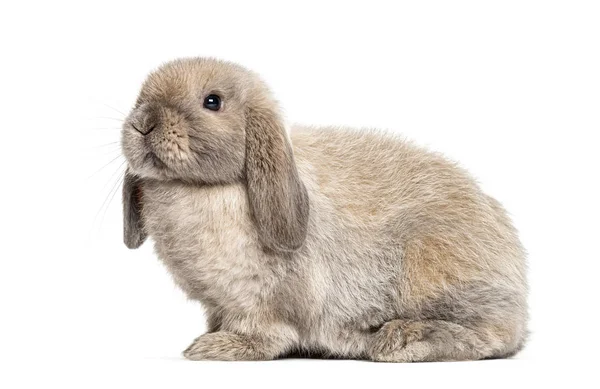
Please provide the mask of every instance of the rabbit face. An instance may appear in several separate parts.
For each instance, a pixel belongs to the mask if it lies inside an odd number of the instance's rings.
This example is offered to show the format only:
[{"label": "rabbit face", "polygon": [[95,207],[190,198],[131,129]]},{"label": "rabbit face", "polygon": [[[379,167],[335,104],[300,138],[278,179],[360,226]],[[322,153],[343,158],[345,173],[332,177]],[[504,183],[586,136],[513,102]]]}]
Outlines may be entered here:
[{"label": "rabbit face", "polygon": [[235,64],[211,59],[198,58],[179,60],[166,64],[150,75],[143,86],[135,106],[125,122],[122,131],[122,148],[128,164],[123,187],[125,244],[133,249],[142,244],[146,236],[140,211],[143,207],[144,180],[179,181],[191,185],[216,185],[242,181],[246,187],[250,209],[263,245],[278,251],[294,251],[300,248],[306,238],[309,210],[309,201],[306,189],[299,177],[290,143],[276,103],[271,97],[268,89],[255,74]]},{"label": "rabbit face", "polygon": [[139,177],[166,180],[175,179],[193,183],[210,184],[233,182],[242,176],[245,154],[246,103],[249,78],[246,71],[234,65],[207,59],[190,59],[169,63],[151,74],[143,86],[135,106],[124,123],[122,133],[122,149],[132,172]]}]

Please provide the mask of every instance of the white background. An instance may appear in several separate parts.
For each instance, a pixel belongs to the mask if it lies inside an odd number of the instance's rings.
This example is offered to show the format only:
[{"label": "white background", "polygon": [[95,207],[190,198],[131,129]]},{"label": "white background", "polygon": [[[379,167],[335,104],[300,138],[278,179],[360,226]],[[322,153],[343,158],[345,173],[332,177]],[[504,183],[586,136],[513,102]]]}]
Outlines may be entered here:
[{"label": "white background", "polygon": [[[598,361],[598,287],[600,220],[598,187],[600,111],[600,17],[598,1],[493,1],[343,2],[238,2],[214,0],[185,3],[118,2],[22,3],[0,5],[0,107],[1,230],[0,291],[0,387],[101,387],[260,386],[403,387],[420,386],[503,387],[509,384],[567,383],[571,386],[592,385]],[[531,339],[526,349],[513,360],[400,365],[350,361],[288,360],[268,362],[188,362],[179,353],[205,329],[200,304],[187,301],[146,243],[139,251],[128,251],[122,243],[119,176],[123,169],[118,143],[120,121],[131,107],[145,75],[162,62],[182,56],[214,56],[239,62],[261,73],[274,90],[291,122],[377,127],[395,130],[460,162],[476,176],[485,190],[503,202],[511,213],[529,252]]]}]

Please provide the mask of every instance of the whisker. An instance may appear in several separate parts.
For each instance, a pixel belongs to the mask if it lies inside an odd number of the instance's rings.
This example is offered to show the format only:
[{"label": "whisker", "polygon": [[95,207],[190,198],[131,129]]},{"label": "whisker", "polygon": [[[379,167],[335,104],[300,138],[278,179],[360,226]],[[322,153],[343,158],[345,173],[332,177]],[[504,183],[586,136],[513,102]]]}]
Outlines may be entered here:
[{"label": "whisker", "polygon": [[117,148],[113,149],[97,150],[88,150],[87,156],[91,158],[105,157],[112,158],[116,157],[119,154],[121,154],[121,150]]},{"label": "whisker", "polygon": [[100,221],[100,228],[102,227],[104,220],[112,202],[115,196],[122,184],[125,173],[124,169],[121,174],[117,176],[117,178],[112,188],[107,197],[108,201],[106,204],[102,217]]},{"label": "whisker", "polygon": [[89,148],[91,149],[95,149],[104,147],[113,146],[118,146],[120,142],[118,141],[112,141],[114,142],[110,142],[93,147]]},{"label": "whisker", "polygon": [[[111,182],[113,183],[113,187],[114,187],[114,183],[113,179],[116,177],[121,176],[124,174],[124,171],[121,171],[121,170],[124,165],[126,161],[123,161],[116,169],[111,175],[103,187],[102,190],[103,192],[106,188],[107,189]],[[112,188],[110,192],[109,190],[109,194],[112,190]],[[121,174],[118,173],[121,172]]]},{"label": "whisker", "polygon": [[115,141],[111,142],[105,143],[94,147],[97,148],[98,148],[110,146],[115,146],[120,147],[121,142],[119,141]]},{"label": "whisker", "polygon": [[106,117],[97,117],[95,118],[90,118],[90,120],[104,119],[108,120],[112,120],[122,122],[124,121],[124,118],[120,118]]},{"label": "whisker", "polygon": [[87,179],[89,180],[101,171],[118,159],[118,158],[123,157],[120,153],[119,155],[112,159],[106,164],[96,171],[90,176]]},{"label": "whisker", "polygon": [[124,119],[127,115],[121,111],[110,105],[105,103],[102,104],[109,108],[110,108],[119,113],[124,116],[123,117]]},{"label": "whisker", "polygon": [[107,155],[112,155],[112,157],[116,157],[115,153],[120,154],[122,153],[120,142],[116,141],[115,142],[111,142],[83,149],[85,155],[88,156],[88,155],[96,157],[100,155],[104,156]]},{"label": "whisker", "polygon": [[[93,225],[97,225],[98,218],[103,211],[102,217],[99,222],[98,229],[101,229],[103,223],[110,203],[109,198],[112,199],[117,191],[119,185],[122,181],[125,173],[124,169],[117,177],[114,181],[111,190],[107,194],[101,206],[95,216],[93,221]],[[124,161],[115,171],[111,177],[104,186],[103,190],[109,185],[113,178],[121,169],[124,163]]]}]

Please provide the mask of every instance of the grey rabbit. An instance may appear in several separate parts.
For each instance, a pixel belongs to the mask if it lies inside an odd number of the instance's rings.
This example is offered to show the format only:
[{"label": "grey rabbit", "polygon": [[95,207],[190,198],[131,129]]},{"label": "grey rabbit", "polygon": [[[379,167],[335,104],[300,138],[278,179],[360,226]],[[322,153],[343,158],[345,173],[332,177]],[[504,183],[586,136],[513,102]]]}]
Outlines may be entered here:
[{"label": "grey rabbit", "polygon": [[503,206],[485,194],[465,171],[440,156],[387,133],[370,130],[287,126],[269,90],[256,74],[236,64],[209,58],[190,58],[171,61],[150,74],[122,128],[122,150],[128,162],[123,191],[125,245],[135,249],[151,236],[157,254],[189,298],[200,301],[207,312],[208,331],[193,341],[183,354],[190,360],[269,360],[295,353],[388,362],[470,360],[510,357],[521,349],[526,338],[527,310],[526,260],[524,250]]}]

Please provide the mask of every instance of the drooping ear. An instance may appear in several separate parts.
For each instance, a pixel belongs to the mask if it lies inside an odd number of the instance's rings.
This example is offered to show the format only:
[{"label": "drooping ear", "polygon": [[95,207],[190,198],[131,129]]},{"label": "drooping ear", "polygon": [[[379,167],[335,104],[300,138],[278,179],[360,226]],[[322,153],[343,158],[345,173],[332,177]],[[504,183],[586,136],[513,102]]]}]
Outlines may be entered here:
[{"label": "drooping ear", "polygon": [[124,244],[130,249],[135,249],[141,246],[145,240],[147,236],[142,223],[141,215],[143,191],[140,179],[130,173],[128,168],[124,176],[123,191],[123,220]]},{"label": "drooping ear", "polygon": [[295,251],[301,247],[306,237],[309,212],[309,201],[306,189],[299,177],[291,146],[288,140],[283,123],[278,112],[274,108],[266,107],[252,107],[247,109],[246,146],[246,176],[249,204],[263,244],[271,249],[281,251]]}]

